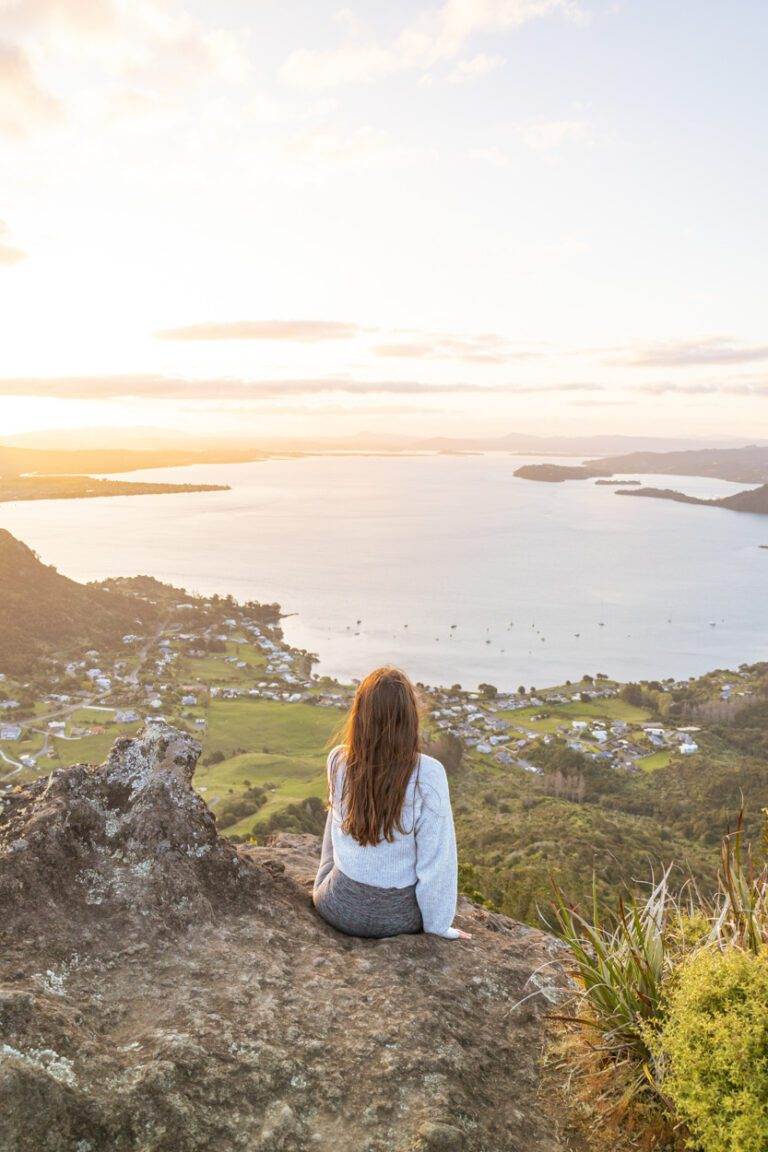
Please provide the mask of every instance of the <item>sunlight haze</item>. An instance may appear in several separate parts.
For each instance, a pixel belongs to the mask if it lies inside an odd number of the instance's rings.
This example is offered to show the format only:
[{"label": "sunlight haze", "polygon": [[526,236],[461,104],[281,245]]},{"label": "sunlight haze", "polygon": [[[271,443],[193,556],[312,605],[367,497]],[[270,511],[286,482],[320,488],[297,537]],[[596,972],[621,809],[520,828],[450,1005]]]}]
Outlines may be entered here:
[{"label": "sunlight haze", "polygon": [[3,355],[0,370],[0,434],[99,426],[164,428],[193,433],[329,437],[368,430],[421,435],[627,433],[744,440],[765,434],[768,397],[764,125],[766,8],[760,2],[664,4],[659,0],[447,0],[443,5],[228,2],[0,0],[0,299]]}]

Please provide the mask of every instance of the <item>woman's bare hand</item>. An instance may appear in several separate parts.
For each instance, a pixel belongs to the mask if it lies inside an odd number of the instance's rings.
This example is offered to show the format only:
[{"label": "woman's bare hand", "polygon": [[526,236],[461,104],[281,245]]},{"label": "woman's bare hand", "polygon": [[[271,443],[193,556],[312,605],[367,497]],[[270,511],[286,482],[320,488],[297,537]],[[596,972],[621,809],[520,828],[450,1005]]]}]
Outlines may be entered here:
[{"label": "woman's bare hand", "polygon": [[472,934],[466,932],[460,929],[456,929],[458,933],[458,938],[465,940],[472,940]]}]

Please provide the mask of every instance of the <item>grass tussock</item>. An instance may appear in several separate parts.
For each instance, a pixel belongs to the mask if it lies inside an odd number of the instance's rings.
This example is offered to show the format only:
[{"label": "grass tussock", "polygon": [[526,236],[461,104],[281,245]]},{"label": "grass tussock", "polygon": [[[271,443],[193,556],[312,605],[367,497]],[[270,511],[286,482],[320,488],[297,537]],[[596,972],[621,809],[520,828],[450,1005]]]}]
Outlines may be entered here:
[{"label": "grass tussock", "polygon": [[[568,948],[576,991],[562,1012],[552,1018],[555,1030],[549,1064],[576,1119],[595,1150],[676,1152],[688,1147],[705,1152],[761,1152],[768,1147],[768,1095],[764,1081],[765,1053],[768,1049],[768,998],[763,995],[768,967],[768,867],[758,866],[744,838],[741,817],[735,831],[723,840],[718,888],[713,898],[704,897],[691,881],[675,889],[672,867],[650,883],[646,897],[627,895],[613,911],[602,907],[596,893],[588,914],[568,905],[557,888],[554,909],[557,927]],[[729,1037],[728,1060],[722,1060],[723,1038]]]}]

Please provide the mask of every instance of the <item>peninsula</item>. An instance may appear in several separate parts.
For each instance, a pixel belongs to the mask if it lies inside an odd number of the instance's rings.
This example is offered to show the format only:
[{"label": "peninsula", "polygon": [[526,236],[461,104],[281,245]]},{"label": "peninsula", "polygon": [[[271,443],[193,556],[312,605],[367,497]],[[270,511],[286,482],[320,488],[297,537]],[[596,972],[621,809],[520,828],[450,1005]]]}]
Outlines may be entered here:
[{"label": "peninsula", "polygon": [[15,476],[0,476],[0,502],[39,500],[172,494],[229,490],[229,485],[145,483],[100,479],[84,475],[48,476]]},{"label": "peninsula", "polygon": [[768,515],[768,483],[758,488],[744,491],[730,496],[714,499],[707,499],[693,496],[671,489],[661,489],[652,487],[617,491],[616,495],[624,496],[658,498],[682,503],[700,505],[756,514]]},{"label": "peninsula", "polygon": [[768,445],[749,445],[741,448],[707,448],[694,450],[661,452],[655,451],[642,451],[587,460],[584,466],[602,470],[606,474],[644,473],[685,476],[698,476],[743,483],[768,483]]}]

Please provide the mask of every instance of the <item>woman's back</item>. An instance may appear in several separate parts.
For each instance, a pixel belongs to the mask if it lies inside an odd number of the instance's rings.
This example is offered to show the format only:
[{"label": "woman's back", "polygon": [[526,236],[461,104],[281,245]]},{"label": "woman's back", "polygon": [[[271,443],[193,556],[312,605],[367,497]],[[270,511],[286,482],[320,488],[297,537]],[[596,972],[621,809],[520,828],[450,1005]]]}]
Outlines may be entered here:
[{"label": "woman's back", "polygon": [[407,783],[400,821],[403,831],[393,827],[391,841],[382,838],[376,845],[361,846],[352,835],[344,831],[342,825],[346,815],[343,799],[345,769],[344,748],[336,747],[328,758],[329,792],[333,799],[331,813],[334,856],[338,867],[353,880],[382,887],[403,887],[416,883],[417,828],[421,837],[432,823],[437,825],[451,817],[447,777],[442,764],[430,756],[421,753]]},{"label": "woman's back", "polygon": [[373,671],[359,685],[342,733],[342,742],[328,756],[329,806],[320,865],[312,894],[316,908],[330,924],[351,935],[379,937],[423,931],[451,938],[461,935],[452,925],[457,895],[456,845],[447,779],[442,764],[419,751],[419,716],[415,689],[400,670],[387,667]]}]

